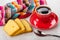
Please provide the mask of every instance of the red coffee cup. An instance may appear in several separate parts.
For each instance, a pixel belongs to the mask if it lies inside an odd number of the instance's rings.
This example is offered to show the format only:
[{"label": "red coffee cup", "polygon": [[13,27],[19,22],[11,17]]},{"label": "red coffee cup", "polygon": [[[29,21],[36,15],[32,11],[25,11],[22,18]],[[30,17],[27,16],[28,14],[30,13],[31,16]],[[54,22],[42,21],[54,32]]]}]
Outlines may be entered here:
[{"label": "red coffee cup", "polygon": [[39,6],[39,8],[38,6],[32,14],[30,18],[30,22],[35,28],[45,30],[50,29],[56,27],[57,23],[58,23],[58,19],[57,15],[53,12],[52,12],[50,8],[46,6]]}]

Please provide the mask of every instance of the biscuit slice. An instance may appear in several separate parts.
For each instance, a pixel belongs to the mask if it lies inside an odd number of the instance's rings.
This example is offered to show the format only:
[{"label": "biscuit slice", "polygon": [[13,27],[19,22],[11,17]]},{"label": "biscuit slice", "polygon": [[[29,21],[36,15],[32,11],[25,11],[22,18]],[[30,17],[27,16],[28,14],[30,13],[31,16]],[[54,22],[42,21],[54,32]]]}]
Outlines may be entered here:
[{"label": "biscuit slice", "polygon": [[20,29],[16,23],[12,20],[9,20],[5,26],[4,25],[4,30],[7,34],[11,36]]},{"label": "biscuit slice", "polygon": [[31,32],[32,30],[31,26],[30,25],[27,21],[28,20],[22,19],[21,20],[21,21],[25,27],[26,28],[26,32]]},{"label": "biscuit slice", "polygon": [[15,21],[17,24],[21,29],[14,34],[14,35],[23,34],[21,33],[25,32],[25,28],[21,21],[19,20],[21,19],[16,18]]}]

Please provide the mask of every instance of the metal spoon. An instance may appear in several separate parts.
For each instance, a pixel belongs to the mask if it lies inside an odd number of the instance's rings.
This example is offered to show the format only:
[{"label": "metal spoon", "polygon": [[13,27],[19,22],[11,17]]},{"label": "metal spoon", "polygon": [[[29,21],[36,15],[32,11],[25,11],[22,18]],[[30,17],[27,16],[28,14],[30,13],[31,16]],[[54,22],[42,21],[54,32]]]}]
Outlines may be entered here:
[{"label": "metal spoon", "polygon": [[51,36],[60,38],[60,36],[58,35],[47,34],[43,32],[38,30],[34,30],[34,33],[39,36],[43,37],[47,36]]}]

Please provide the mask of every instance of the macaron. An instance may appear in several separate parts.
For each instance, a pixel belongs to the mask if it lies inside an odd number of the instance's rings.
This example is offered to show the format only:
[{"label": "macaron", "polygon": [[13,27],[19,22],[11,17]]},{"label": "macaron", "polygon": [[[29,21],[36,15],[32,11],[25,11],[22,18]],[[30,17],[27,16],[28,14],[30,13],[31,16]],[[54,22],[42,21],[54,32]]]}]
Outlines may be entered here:
[{"label": "macaron", "polygon": [[9,19],[11,16],[11,8],[10,8],[6,6],[5,7],[5,18]]},{"label": "macaron", "polygon": [[23,9],[22,5],[20,5],[16,2],[15,1],[11,3],[19,10],[16,11],[19,11]]},{"label": "macaron", "polygon": [[28,17],[32,14],[28,12],[26,13],[24,14],[26,15],[22,15],[18,16],[19,19],[23,19]]},{"label": "macaron", "polygon": [[35,6],[37,6],[35,7],[40,6],[40,0],[34,0]]},{"label": "macaron", "polygon": [[16,19],[20,14],[21,13],[16,13],[10,18],[12,19]]},{"label": "macaron", "polygon": [[3,26],[5,23],[5,10],[3,9],[6,9],[2,6],[0,6],[0,13],[1,15],[0,26]]},{"label": "macaron", "polygon": [[9,3],[6,5],[11,8],[12,12],[16,13],[17,11],[17,10],[13,4]]}]

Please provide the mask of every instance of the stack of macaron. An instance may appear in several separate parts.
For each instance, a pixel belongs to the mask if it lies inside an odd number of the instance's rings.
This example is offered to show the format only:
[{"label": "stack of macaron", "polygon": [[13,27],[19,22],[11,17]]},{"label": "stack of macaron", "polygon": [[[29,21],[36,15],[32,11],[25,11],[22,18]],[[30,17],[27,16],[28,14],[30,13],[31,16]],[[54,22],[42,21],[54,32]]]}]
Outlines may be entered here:
[{"label": "stack of macaron", "polygon": [[[10,19],[16,19],[17,18],[22,19],[30,16],[34,10],[34,8],[38,5],[35,3],[40,3],[39,0],[16,0],[18,1],[14,1],[6,4],[7,5],[1,6],[0,7],[1,13],[0,11],[1,16],[0,17],[2,17],[2,19],[0,18],[1,19],[0,22],[1,20],[0,24],[1,22],[0,26],[5,25],[3,24],[8,23],[6,22]],[[38,6],[40,6],[39,4]]]},{"label": "stack of macaron", "polygon": [[[34,9],[34,7],[35,7],[33,2],[29,2],[29,0],[24,0],[26,1],[22,0],[17,0],[17,2],[14,1],[10,3],[7,3],[5,6],[5,13],[6,11],[5,16],[5,20],[8,21],[9,19],[13,19],[17,18],[17,17],[21,19],[24,18],[25,18],[31,15],[31,14]],[[32,0],[30,0],[30,1],[31,1]]]}]

